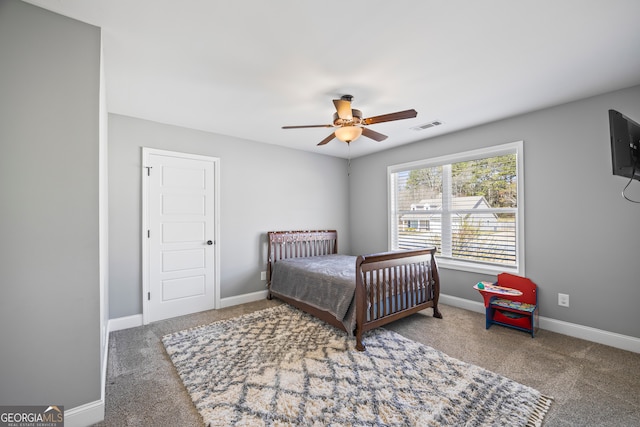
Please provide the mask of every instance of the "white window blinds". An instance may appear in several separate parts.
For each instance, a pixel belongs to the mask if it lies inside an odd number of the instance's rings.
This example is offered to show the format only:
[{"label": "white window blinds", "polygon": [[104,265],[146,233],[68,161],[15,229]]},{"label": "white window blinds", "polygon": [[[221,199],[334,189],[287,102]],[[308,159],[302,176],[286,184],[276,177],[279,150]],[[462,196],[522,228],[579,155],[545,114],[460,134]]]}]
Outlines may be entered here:
[{"label": "white window blinds", "polygon": [[390,234],[391,250],[408,249],[433,245],[437,247],[441,265],[444,261],[448,267],[482,272],[511,271],[523,274],[521,235],[523,218],[521,206],[522,194],[522,142],[463,153],[389,167]]}]

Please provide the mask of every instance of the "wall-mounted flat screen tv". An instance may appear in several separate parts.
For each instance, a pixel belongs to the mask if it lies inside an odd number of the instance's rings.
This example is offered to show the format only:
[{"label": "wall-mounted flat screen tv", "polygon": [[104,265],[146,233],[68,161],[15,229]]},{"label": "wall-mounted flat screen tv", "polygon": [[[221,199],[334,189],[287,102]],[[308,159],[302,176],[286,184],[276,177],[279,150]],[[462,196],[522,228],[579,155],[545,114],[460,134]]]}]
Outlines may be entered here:
[{"label": "wall-mounted flat screen tv", "polygon": [[613,174],[633,179],[640,180],[640,125],[617,111],[613,110],[609,110],[611,149]]}]

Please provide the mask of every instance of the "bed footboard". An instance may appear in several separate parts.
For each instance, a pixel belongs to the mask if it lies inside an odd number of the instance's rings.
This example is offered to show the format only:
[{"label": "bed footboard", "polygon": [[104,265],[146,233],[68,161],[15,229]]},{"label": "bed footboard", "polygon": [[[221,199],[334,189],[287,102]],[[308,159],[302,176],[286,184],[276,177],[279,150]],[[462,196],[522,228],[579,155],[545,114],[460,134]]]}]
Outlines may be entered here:
[{"label": "bed footboard", "polygon": [[382,253],[358,257],[356,264],[356,348],[362,352],[365,348],[362,342],[362,336],[365,331],[381,326],[429,307],[433,308],[434,317],[442,318],[438,305],[440,286],[439,277],[435,257],[436,247],[416,250]]}]

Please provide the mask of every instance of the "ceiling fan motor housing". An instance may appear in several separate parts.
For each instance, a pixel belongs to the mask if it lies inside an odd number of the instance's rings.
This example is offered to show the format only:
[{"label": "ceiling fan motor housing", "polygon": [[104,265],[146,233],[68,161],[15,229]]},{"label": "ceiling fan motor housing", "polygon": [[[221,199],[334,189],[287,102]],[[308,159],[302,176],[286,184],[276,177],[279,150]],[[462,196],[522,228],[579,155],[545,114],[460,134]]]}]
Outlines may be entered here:
[{"label": "ceiling fan motor housing", "polygon": [[352,120],[345,120],[339,117],[337,112],[333,114],[333,122],[334,126],[338,127],[347,125],[359,125],[362,121],[362,112],[357,109],[352,109]]}]

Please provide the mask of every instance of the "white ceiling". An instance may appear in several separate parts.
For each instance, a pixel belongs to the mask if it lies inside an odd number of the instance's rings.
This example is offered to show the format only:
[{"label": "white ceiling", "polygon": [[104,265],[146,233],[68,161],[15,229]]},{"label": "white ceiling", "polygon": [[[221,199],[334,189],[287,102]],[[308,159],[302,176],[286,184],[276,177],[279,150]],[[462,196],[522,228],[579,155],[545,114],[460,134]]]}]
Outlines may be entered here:
[{"label": "white ceiling", "polygon": [[[102,28],[109,112],[340,157],[359,156],[554,105],[640,84],[640,1],[636,0],[328,0],[316,1],[292,0],[29,0],[33,4]],[[351,149],[337,139],[320,148],[315,145],[331,133],[331,128],[284,130],[280,126],[331,123],[334,111],[332,100],[344,94],[354,95],[353,107],[362,110],[367,117],[413,108],[419,112],[416,118],[369,126],[390,137],[381,143],[363,137],[351,143]],[[439,119],[444,125],[419,132],[409,128]]]}]

